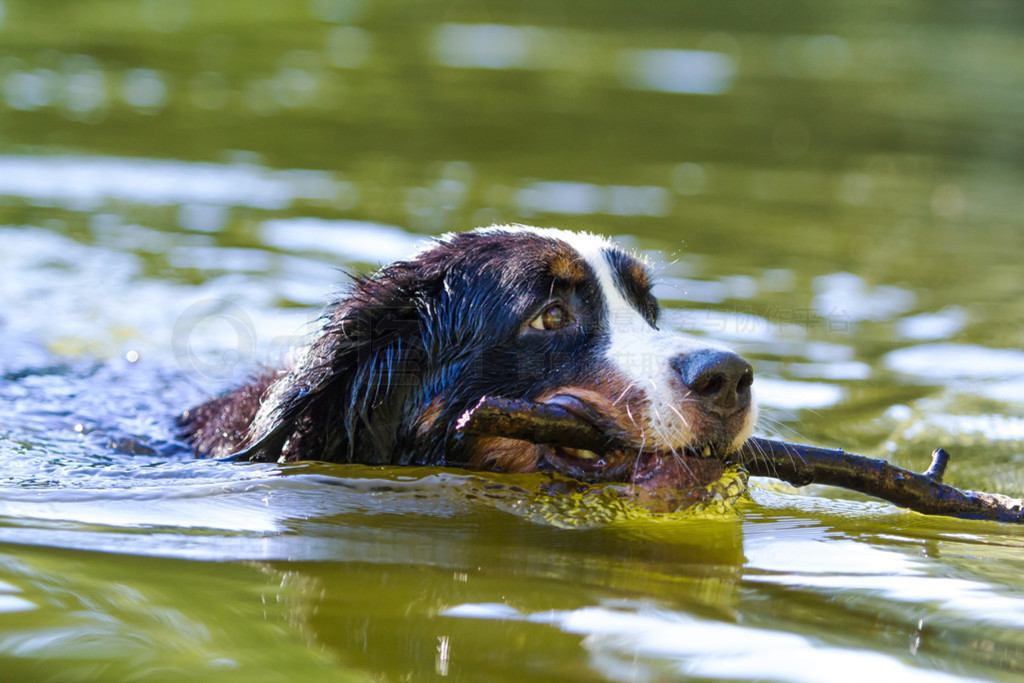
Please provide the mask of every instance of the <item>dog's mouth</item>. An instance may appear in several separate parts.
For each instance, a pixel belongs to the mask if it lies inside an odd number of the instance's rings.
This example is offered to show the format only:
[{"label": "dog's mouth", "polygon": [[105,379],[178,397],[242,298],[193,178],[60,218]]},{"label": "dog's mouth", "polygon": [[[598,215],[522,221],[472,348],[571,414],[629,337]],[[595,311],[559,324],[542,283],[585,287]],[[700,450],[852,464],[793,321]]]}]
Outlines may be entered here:
[{"label": "dog's mouth", "polygon": [[551,468],[571,477],[591,481],[630,482],[649,489],[659,488],[687,489],[710,485],[718,481],[724,474],[727,465],[719,455],[727,453],[730,444],[723,439],[711,439],[694,442],[681,448],[662,449],[626,433],[615,419],[601,412],[589,403],[572,394],[558,394],[543,402],[561,407],[581,420],[591,424],[603,434],[614,434],[619,440],[634,443],[636,447],[596,450],[563,446],[543,446],[543,457]]}]

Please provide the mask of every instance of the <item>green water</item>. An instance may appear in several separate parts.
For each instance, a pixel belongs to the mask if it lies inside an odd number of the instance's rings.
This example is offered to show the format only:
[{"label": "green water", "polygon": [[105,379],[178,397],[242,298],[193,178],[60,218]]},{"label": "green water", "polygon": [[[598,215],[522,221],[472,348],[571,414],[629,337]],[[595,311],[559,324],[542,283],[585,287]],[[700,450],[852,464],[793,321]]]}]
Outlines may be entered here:
[{"label": "green water", "polygon": [[1021,680],[1024,676],[1024,537],[1015,526],[920,516],[842,490],[793,490],[762,479],[731,513],[675,517],[620,510],[601,496],[550,496],[544,478],[310,464],[241,466],[185,459],[170,420],[176,412],[285,358],[348,270],[369,268],[412,251],[423,236],[497,222],[524,222],[605,233],[656,258],[668,326],[730,344],[755,363],[762,433],[844,448],[922,470],[938,445],[954,454],[947,482],[1024,497],[1024,16],[1013,2],[493,2],[0,0],[0,676],[4,681],[71,680],[752,680]]}]

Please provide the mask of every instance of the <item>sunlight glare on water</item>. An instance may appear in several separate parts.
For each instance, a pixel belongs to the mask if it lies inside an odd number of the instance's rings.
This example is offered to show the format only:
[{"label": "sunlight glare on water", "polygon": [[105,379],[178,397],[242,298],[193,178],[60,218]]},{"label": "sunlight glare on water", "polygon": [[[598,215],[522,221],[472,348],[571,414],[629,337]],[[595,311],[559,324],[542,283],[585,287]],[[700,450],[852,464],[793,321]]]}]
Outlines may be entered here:
[{"label": "sunlight glare on water", "polygon": [[[595,667],[614,679],[657,678],[667,669],[677,675],[733,680],[778,679],[816,683],[849,681],[849,671],[880,680],[921,681],[956,681],[964,678],[921,672],[891,657],[847,649],[818,647],[811,640],[779,631],[743,628],[696,618],[637,607],[619,606],[615,609],[592,607],[569,612],[557,611],[523,614],[502,605],[483,605],[465,604],[451,608],[442,614],[451,618],[494,619],[543,624],[586,637],[584,642]],[[676,666],[664,666],[670,661]]]}]

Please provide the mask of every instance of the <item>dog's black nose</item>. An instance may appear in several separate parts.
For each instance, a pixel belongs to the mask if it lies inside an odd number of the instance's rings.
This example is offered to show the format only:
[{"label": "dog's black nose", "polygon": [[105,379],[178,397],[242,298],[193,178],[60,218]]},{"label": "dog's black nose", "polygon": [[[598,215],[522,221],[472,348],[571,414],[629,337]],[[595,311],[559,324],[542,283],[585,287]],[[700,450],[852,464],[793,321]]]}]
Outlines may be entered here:
[{"label": "dog's black nose", "polygon": [[737,354],[728,351],[708,349],[677,357],[671,361],[673,366],[680,374],[684,383],[705,407],[711,411],[721,415],[733,414],[749,407],[751,400],[750,388],[753,381],[753,371],[751,365]]}]

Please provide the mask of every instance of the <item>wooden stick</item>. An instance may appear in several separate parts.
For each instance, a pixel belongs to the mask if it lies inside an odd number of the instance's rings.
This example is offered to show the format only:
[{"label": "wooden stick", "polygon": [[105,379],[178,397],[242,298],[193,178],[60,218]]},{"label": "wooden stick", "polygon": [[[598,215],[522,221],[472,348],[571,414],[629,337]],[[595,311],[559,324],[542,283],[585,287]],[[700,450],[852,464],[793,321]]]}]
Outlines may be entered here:
[{"label": "wooden stick", "polygon": [[[846,452],[755,437],[750,439],[738,452],[721,457],[728,461],[740,464],[753,475],[777,478],[797,487],[814,483],[837,486],[864,493],[921,513],[1018,523],[1024,522],[1024,500],[991,493],[964,491],[943,483],[942,479],[949,461],[949,454],[941,449],[934,451],[931,465],[925,473],[918,473],[897,467],[887,462]],[[560,406],[494,397],[484,397],[476,406],[465,413],[458,422],[457,429],[468,434],[498,436],[552,445],[601,451],[630,448],[622,435],[609,435]]]},{"label": "wooden stick", "polygon": [[920,513],[1018,523],[1024,522],[1024,500],[997,494],[960,490],[941,481],[950,455],[941,448],[933,452],[931,466],[922,474],[895,466],[887,462],[837,450],[801,445],[755,437],[750,439],[739,452],[728,457],[743,466],[753,475],[777,478],[798,487],[814,483],[843,487],[873,496]]},{"label": "wooden stick", "polygon": [[622,437],[605,433],[595,425],[579,418],[560,405],[486,395],[474,407],[465,412],[456,423],[456,429],[465,433],[483,436],[498,436],[537,443],[583,449],[599,452],[626,447]]}]

